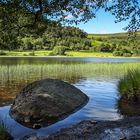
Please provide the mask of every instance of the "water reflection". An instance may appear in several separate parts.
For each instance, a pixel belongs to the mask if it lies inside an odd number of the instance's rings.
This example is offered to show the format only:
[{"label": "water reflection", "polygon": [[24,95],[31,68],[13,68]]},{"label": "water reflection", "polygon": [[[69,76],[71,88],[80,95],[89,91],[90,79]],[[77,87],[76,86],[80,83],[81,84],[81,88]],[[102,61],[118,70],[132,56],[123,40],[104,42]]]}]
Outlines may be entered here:
[{"label": "water reflection", "polygon": [[[20,138],[25,135],[32,133],[36,133],[39,135],[48,135],[60,129],[71,125],[77,123],[82,120],[90,119],[95,120],[114,120],[119,119],[123,117],[117,108],[118,95],[117,88],[117,83],[120,77],[124,75],[127,71],[129,69],[140,67],[140,63],[121,63],[124,62],[129,62],[140,61],[140,59],[114,59],[106,58],[108,59],[102,58],[103,59],[97,58],[38,58],[0,58],[0,117],[4,120],[11,129],[10,133],[16,138]],[[12,100],[21,89],[26,85],[31,82],[37,80],[44,79],[46,78],[57,78],[68,82],[74,85],[88,95],[90,99],[87,105],[77,112],[71,115],[67,118],[52,125],[46,128],[42,128],[37,130],[30,129],[19,124],[9,117],[9,110]],[[102,62],[110,62],[108,63],[100,63]]]},{"label": "water reflection", "polygon": [[3,116],[4,119],[6,115],[7,117],[7,123],[9,127],[14,127],[13,131],[11,132],[13,136],[17,138],[21,137],[30,133],[36,133],[39,135],[48,135],[60,129],[79,122],[79,121],[88,119],[103,120],[113,120],[120,119],[122,116],[119,115],[116,108],[116,101],[118,97],[116,93],[116,84],[117,80],[115,79],[111,81],[109,80],[103,81],[92,79],[85,79],[80,81],[75,84],[74,85],[88,95],[90,99],[88,104],[83,108],[79,111],[73,114],[67,118],[48,127],[39,129],[40,130],[35,130],[27,128],[19,124],[9,117],[8,112],[10,107],[9,106],[0,108],[0,116]]},{"label": "water reflection", "polygon": [[138,104],[130,104],[126,101],[122,99],[119,99],[117,102],[118,113],[124,116],[140,116],[140,105]]},{"label": "water reflection", "polygon": [[98,62],[103,63],[105,62],[114,63],[133,62],[140,62],[140,58],[99,58],[93,57],[89,58],[79,57],[0,57],[0,65],[8,65],[25,64],[41,64],[39,63],[44,64],[62,64],[77,63],[79,64],[80,63],[95,62],[96,63]]}]

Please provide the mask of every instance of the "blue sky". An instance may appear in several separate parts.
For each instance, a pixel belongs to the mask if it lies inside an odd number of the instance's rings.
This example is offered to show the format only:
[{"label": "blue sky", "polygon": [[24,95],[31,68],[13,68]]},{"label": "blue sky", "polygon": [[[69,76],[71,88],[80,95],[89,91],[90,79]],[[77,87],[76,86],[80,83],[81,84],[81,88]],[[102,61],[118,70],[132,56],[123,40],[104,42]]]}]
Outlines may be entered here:
[{"label": "blue sky", "polygon": [[81,29],[82,29],[88,33],[95,33],[100,34],[111,33],[115,33],[124,32],[126,31],[122,29],[127,26],[128,22],[123,22],[117,23],[113,22],[115,21],[115,17],[108,12],[103,11],[105,10],[101,10],[99,11],[98,12],[96,18],[92,19],[86,23],[85,24],[83,23],[78,24],[80,25],[76,25]]}]

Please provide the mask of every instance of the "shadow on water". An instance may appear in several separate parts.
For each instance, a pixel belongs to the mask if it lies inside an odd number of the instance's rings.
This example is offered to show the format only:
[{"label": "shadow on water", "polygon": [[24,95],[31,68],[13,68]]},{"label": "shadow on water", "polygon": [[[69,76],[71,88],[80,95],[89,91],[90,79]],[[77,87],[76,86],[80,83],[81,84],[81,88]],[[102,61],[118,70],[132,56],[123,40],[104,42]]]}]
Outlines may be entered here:
[{"label": "shadow on water", "polygon": [[140,105],[136,104],[130,104],[126,101],[121,99],[119,99],[117,103],[118,109],[118,113],[124,116],[140,116]]}]

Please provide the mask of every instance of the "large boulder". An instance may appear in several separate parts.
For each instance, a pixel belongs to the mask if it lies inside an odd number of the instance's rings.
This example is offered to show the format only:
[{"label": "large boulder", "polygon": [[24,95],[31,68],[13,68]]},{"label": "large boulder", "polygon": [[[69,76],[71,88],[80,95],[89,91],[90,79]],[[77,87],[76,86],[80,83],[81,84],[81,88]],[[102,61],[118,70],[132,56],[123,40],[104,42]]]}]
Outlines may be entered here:
[{"label": "large boulder", "polygon": [[55,123],[55,122],[64,118],[69,115],[73,112],[79,109],[88,102],[88,97],[81,91],[72,85],[69,84],[63,81],[55,79],[46,79],[44,80],[36,81],[26,86],[16,97],[10,110],[10,114],[12,118],[13,118],[20,123],[28,127],[35,128],[39,128],[50,125],[50,124]]}]

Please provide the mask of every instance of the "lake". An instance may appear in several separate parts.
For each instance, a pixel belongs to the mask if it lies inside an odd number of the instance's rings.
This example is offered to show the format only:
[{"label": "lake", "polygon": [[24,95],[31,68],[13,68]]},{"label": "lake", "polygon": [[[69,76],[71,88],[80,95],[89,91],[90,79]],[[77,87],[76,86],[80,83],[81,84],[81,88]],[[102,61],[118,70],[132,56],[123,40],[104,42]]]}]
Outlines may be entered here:
[{"label": "lake", "polygon": [[[117,84],[119,79],[124,76],[129,69],[136,69],[140,67],[140,58],[93,58],[59,57],[1,57],[0,60],[0,118],[4,120],[8,127],[10,132],[15,139],[18,139],[26,135],[34,133],[38,135],[48,135],[61,129],[62,128],[68,127],[79,122],[83,120],[90,120],[88,119],[97,120],[116,120],[120,119],[124,117],[120,112],[117,106],[117,103],[119,98],[119,94],[117,90]],[[81,90],[86,94],[87,94],[90,100],[82,109],[74,113],[68,117],[48,127],[42,128],[38,130],[31,129],[23,126],[16,122],[9,116],[9,112],[10,106],[17,93],[24,87],[29,83],[38,80],[46,78],[55,78],[63,80],[68,82],[72,84]]]}]

